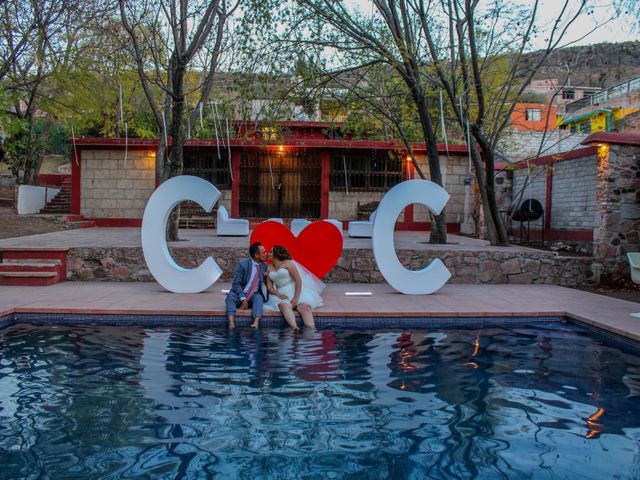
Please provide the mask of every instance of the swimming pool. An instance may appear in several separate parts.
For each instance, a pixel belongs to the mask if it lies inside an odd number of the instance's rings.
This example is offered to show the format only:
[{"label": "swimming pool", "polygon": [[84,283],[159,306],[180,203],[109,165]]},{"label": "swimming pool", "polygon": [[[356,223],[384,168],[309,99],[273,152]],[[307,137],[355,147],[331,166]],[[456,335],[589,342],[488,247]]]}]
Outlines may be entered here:
[{"label": "swimming pool", "polygon": [[0,478],[7,478],[381,478],[640,478],[640,358],[637,351],[604,343],[585,329],[565,322],[540,322],[482,329],[326,330],[296,335],[282,329],[242,329],[106,327],[12,325],[0,331]]}]

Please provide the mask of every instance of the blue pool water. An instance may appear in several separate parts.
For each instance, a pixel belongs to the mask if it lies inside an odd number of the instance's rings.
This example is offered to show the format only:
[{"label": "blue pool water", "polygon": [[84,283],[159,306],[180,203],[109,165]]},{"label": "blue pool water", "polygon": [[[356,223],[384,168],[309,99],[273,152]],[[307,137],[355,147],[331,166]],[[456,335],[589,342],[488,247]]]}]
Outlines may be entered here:
[{"label": "blue pool water", "polygon": [[640,356],[606,345],[572,324],[548,323],[507,329],[379,331],[329,330],[295,335],[286,330],[160,329],[101,327],[31,327],[19,324],[0,331],[0,479],[262,478],[437,479],[468,478],[523,478],[640,479]]}]

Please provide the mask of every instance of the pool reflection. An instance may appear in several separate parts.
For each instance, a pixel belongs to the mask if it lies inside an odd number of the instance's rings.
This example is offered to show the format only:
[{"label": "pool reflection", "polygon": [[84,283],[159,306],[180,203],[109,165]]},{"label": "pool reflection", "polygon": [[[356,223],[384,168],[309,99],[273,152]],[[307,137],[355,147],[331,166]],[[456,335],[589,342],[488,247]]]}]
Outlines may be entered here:
[{"label": "pool reflection", "polygon": [[294,334],[287,330],[123,329],[87,327],[27,328],[18,326],[0,331],[0,478],[28,478],[36,475],[87,478],[116,478],[145,477],[194,478],[219,475],[225,478],[322,476],[370,478],[527,478],[531,477],[640,478],[640,408],[637,401],[640,360],[638,356],[604,345],[577,328],[558,324],[515,329],[376,331],[322,331]]}]

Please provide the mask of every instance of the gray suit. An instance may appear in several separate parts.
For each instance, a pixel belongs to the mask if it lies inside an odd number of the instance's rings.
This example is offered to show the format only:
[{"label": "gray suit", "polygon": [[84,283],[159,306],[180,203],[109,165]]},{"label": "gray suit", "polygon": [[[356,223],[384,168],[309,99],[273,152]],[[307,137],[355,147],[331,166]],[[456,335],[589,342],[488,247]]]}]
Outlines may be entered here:
[{"label": "gray suit", "polygon": [[[234,316],[237,308],[241,303],[244,296],[244,290],[249,282],[251,277],[252,269],[252,259],[246,259],[239,262],[234,272],[231,288],[226,298],[226,314],[229,316]],[[268,294],[264,280],[267,267],[266,263],[258,263],[258,285],[255,293],[248,300],[252,310],[252,318],[262,317],[263,313],[263,304],[268,298]]]}]

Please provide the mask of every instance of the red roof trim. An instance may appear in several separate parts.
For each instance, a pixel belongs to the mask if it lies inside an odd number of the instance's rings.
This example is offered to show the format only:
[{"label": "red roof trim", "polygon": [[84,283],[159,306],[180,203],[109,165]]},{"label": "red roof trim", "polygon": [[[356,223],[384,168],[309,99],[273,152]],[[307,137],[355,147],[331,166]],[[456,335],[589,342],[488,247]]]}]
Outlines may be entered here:
[{"label": "red roof trim", "polygon": [[607,144],[626,145],[640,146],[640,135],[631,134],[614,132],[598,132],[590,135],[580,143],[584,145],[591,145],[601,143]]},{"label": "red roof trim", "polygon": [[[345,140],[311,139],[295,139],[282,144],[276,143],[268,143],[256,140],[234,139],[229,142],[231,147],[257,148],[276,148],[282,145],[286,149],[290,148],[349,149],[397,150],[405,151],[403,142],[391,141]],[[129,149],[157,149],[159,139],[130,139],[126,140],[121,138],[76,138],[75,142],[77,149],[98,148],[103,149],[107,148],[124,149],[126,144]],[[215,147],[218,143],[213,140],[188,140],[185,145],[189,148],[200,147]],[[454,144],[448,146],[448,153],[456,155],[467,155],[467,145]],[[424,143],[411,143],[412,150],[421,153],[426,152],[426,147]],[[447,154],[447,149],[444,144],[437,144],[438,154]],[[227,147],[227,142],[220,142],[221,146]]]}]

